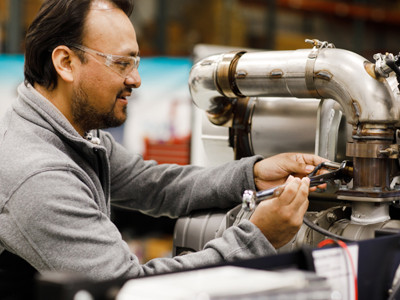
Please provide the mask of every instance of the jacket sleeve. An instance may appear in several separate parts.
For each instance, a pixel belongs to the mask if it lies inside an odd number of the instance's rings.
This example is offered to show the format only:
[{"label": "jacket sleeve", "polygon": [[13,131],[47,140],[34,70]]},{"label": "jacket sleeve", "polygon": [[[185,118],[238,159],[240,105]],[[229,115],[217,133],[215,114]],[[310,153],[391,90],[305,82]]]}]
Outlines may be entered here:
[{"label": "jacket sleeve", "polygon": [[24,181],[8,200],[0,216],[0,234],[7,232],[7,238],[2,240],[4,248],[14,251],[41,272],[48,271],[79,273],[97,280],[107,280],[122,277],[130,278],[152,274],[182,270],[240,259],[248,258],[275,253],[274,249],[253,224],[245,220],[239,226],[230,228],[224,232],[222,237],[209,242],[202,251],[181,257],[155,259],[143,265],[139,263],[137,258],[132,254],[115,226],[107,216],[101,212],[93,198],[93,191],[85,185],[80,175],[73,169],[53,169],[34,174]]},{"label": "jacket sleeve", "polygon": [[104,135],[103,140],[109,154],[111,173],[111,196],[113,204],[142,211],[147,214],[155,216],[165,215],[171,217],[178,217],[199,209],[220,208],[232,207],[241,201],[241,195],[245,189],[255,189],[253,174],[254,163],[263,157],[255,156],[227,163],[216,167],[206,168],[195,166],[181,166],[173,164],[158,164],[153,161],[144,161],[141,156],[130,153],[112,139],[111,135]]}]

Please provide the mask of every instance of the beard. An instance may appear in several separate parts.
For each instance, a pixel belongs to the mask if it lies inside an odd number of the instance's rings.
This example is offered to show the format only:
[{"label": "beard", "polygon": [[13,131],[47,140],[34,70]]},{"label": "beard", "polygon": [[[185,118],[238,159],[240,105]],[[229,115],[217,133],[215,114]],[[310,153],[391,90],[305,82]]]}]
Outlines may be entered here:
[{"label": "beard", "polygon": [[76,124],[86,132],[95,129],[101,129],[113,127],[117,127],[121,125],[125,122],[127,113],[126,110],[126,106],[123,107],[124,118],[116,118],[115,113],[116,99],[111,108],[108,112],[101,112],[94,106],[88,101],[89,97],[80,83],[79,86],[73,90],[72,97],[72,117],[75,124]]}]

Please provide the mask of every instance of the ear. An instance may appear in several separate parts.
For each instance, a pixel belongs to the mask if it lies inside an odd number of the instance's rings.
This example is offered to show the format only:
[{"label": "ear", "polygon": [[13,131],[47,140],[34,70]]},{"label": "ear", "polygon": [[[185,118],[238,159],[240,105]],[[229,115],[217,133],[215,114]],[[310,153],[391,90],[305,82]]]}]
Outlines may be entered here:
[{"label": "ear", "polygon": [[62,45],[60,45],[55,48],[52,53],[52,59],[55,69],[58,74],[64,81],[72,83],[74,79],[74,75],[72,65],[73,59],[75,58],[74,54],[72,50],[66,46]]}]

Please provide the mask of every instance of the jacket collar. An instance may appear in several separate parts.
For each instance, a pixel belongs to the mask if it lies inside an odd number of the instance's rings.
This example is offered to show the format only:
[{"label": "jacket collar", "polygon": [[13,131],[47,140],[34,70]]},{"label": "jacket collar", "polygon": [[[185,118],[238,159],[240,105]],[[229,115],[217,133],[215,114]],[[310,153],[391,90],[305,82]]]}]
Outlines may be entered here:
[{"label": "jacket collar", "polygon": [[14,110],[20,115],[29,121],[45,128],[61,136],[71,142],[88,146],[91,148],[100,146],[100,139],[93,137],[97,135],[92,132],[86,134],[84,138],[78,133],[67,119],[52,103],[29,84],[21,83],[18,88],[18,99],[13,106]]}]

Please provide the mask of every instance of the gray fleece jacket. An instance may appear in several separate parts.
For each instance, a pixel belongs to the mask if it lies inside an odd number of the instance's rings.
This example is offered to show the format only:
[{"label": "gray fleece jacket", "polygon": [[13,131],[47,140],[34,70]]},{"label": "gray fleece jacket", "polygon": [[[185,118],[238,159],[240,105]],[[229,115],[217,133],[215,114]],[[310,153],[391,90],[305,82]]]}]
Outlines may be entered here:
[{"label": "gray fleece jacket", "polygon": [[110,202],[155,216],[167,216],[174,218],[187,214],[194,210],[215,207],[232,207],[241,200],[240,195],[244,189],[254,188],[253,166],[258,157],[247,158],[213,168],[157,164],[153,161],[144,161],[140,155],[134,155],[115,142],[110,134],[100,131],[93,132],[100,140],[99,146],[81,137],[63,115],[46,99],[32,87],[21,84],[18,89],[19,96],[0,121],[0,254],[5,249],[23,258],[39,271],[77,272],[97,280],[105,280],[120,277],[134,277],[193,268],[222,262],[255,257],[275,253],[275,249],[264,237],[256,226],[247,221],[226,230],[223,236],[208,243],[202,251],[173,258],[160,258],[141,265],[123,240],[118,230],[110,219]]}]

